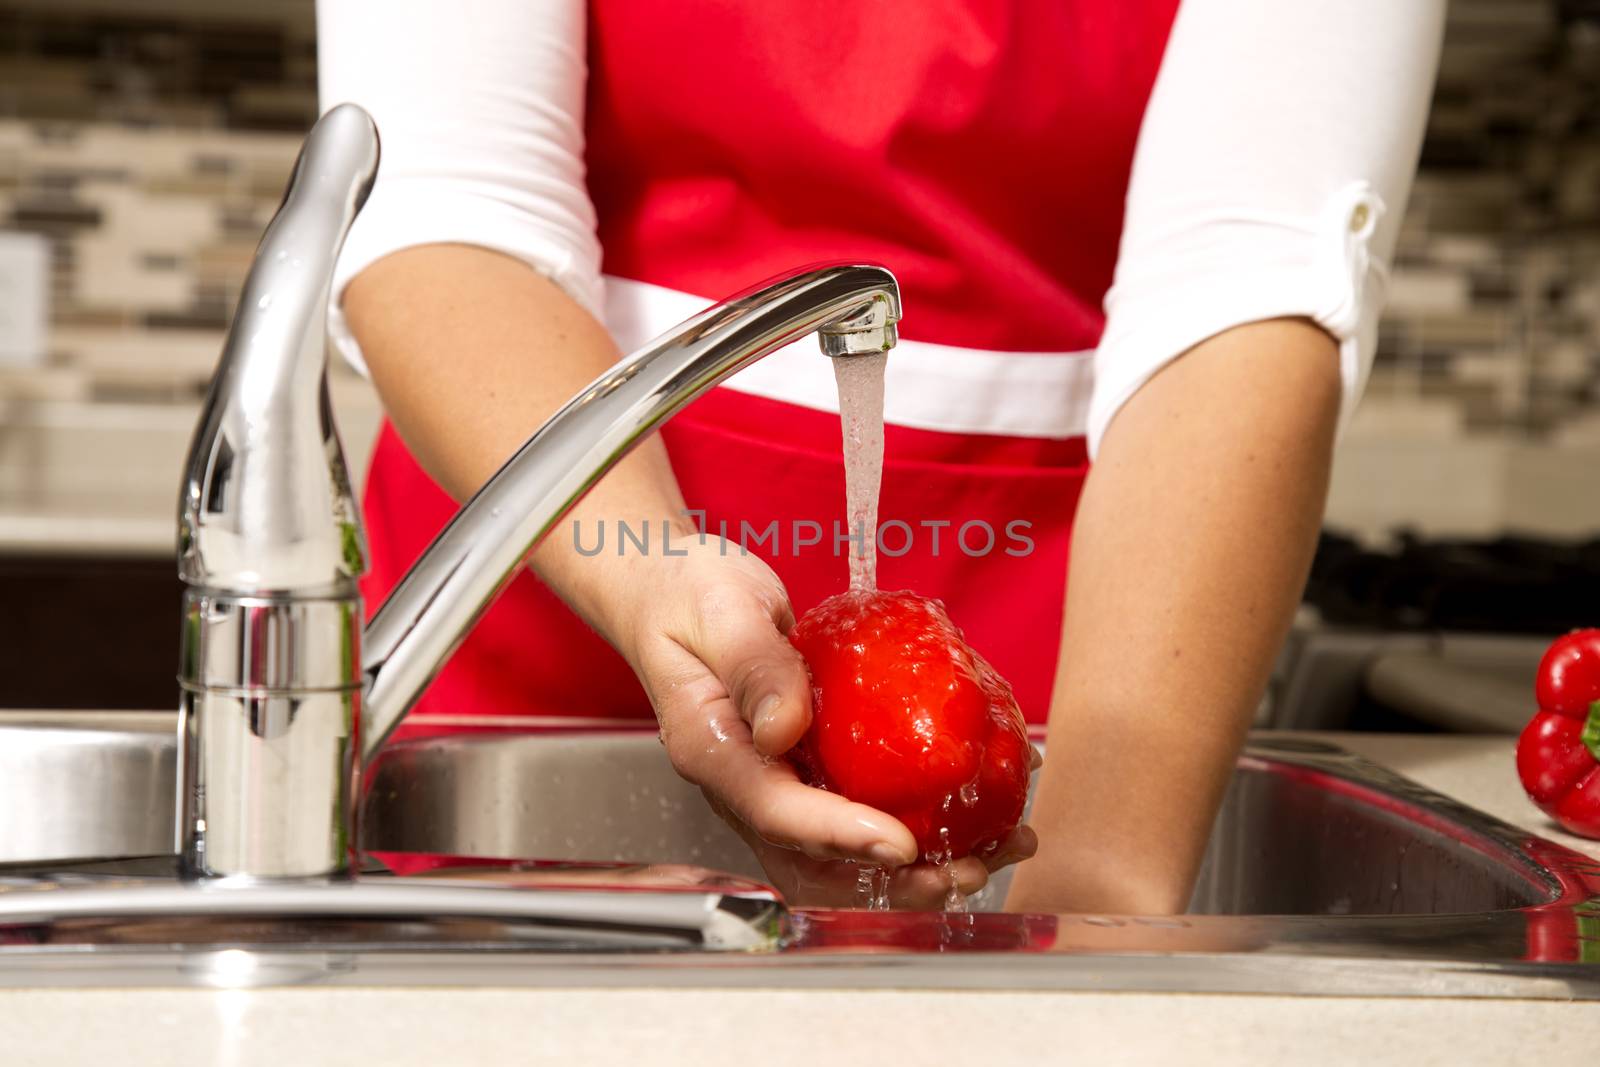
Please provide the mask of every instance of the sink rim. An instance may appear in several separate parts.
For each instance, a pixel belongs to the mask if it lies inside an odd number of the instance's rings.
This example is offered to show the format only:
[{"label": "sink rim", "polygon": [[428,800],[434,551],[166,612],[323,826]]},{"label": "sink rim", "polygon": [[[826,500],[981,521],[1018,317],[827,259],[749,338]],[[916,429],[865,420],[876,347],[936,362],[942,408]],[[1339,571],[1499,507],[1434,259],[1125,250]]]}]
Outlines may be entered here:
[{"label": "sink rim", "polygon": [[1277,740],[1252,737],[1239,756],[1238,766],[1266,770],[1276,763],[1275,775],[1316,783],[1316,787],[1411,821],[1497,862],[1521,876],[1533,891],[1546,893],[1548,899],[1520,908],[1496,910],[1513,912],[1588,898],[1600,892],[1600,862],[1422,785],[1391,770],[1330,743],[1293,738]]}]

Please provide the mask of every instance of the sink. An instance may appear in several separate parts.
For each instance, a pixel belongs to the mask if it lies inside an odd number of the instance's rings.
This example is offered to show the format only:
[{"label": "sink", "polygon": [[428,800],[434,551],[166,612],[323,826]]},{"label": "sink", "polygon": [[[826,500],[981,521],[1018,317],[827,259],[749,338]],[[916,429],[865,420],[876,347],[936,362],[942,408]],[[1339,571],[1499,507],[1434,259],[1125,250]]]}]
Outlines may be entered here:
[{"label": "sink", "polygon": [[[674,774],[651,731],[612,731],[577,734],[474,736],[430,739],[393,746],[372,770],[362,811],[363,840],[369,849],[481,856],[535,856],[549,859],[694,863],[759,879],[763,873],[739,838],[709,811],[697,789]],[[1452,835],[1446,820],[1420,818],[1421,808],[1397,799],[1410,795],[1433,805],[1445,801],[1328,746],[1261,735],[1242,759],[1223,804],[1191,908],[1193,913],[1230,915],[1423,914],[1490,911],[1534,905],[1549,899],[1549,886],[1535,869],[1509,856],[1478,851]],[[1006,884],[1001,882],[974,899],[978,910],[996,909]],[[1358,770],[1383,791],[1346,784],[1339,769]]]},{"label": "sink", "polygon": [[[697,789],[674,774],[652,731],[603,725],[530,733],[499,729],[405,741],[387,747],[367,776],[361,813],[362,844],[371,852],[621,863],[690,864],[760,880],[763,873],[742,841],[709,811]],[[1191,909],[1196,914],[1379,915],[1481,912],[1536,905],[1551,896],[1546,875],[1514,855],[1464,844],[1453,819],[1475,814],[1326,745],[1259,734],[1243,757],[1223,804]],[[5,809],[31,813],[0,828],[0,863],[85,860],[171,851],[174,716],[166,713],[0,712],[0,783],[14,798]],[[999,893],[985,891],[978,908],[995,907]]]},{"label": "sink", "polygon": [[[396,742],[374,763],[362,787],[361,830],[368,868],[356,882],[304,887],[259,882],[194,891],[172,879],[173,714],[0,712],[0,785],[9,817],[0,828],[0,985],[87,982],[267,982],[782,985],[1062,988],[1600,997],[1600,863],[1445,798],[1333,746],[1264,733],[1251,738],[1218,818],[1190,911],[1185,917],[1050,916],[997,913],[1003,885],[977,899],[973,915],[788,910],[764,885],[747,851],[670,768],[652,731],[615,729],[497,730]],[[451,894],[452,885],[503,882],[508,893]]]},{"label": "sink", "polygon": [[164,853],[174,850],[176,712],[88,711],[56,710],[35,711],[0,709],[0,809],[8,814],[0,825],[0,863],[59,861]]}]

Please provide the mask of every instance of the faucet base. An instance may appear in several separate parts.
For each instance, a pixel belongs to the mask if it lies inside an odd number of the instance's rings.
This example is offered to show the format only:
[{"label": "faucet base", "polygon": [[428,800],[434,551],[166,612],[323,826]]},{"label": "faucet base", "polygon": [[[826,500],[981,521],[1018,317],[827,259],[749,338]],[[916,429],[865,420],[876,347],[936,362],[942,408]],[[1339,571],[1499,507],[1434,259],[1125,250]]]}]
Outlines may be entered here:
[{"label": "faucet base", "polygon": [[186,689],[182,693],[179,718],[178,849],[186,879],[248,876],[259,879],[290,879],[340,876],[349,872],[354,841],[353,751],[359,694],[354,690],[299,693],[198,692]]},{"label": "faucet base", "polygon": [[341,876],[349,871],[355,839],[355,806],[360,698],[358,680],[360,604],[355,594],[310,600],[231,596],[193,588],[185,596],[184,654],[178,727],[177,848],[186,878],[199,879],[246,876],[265,880]]}]

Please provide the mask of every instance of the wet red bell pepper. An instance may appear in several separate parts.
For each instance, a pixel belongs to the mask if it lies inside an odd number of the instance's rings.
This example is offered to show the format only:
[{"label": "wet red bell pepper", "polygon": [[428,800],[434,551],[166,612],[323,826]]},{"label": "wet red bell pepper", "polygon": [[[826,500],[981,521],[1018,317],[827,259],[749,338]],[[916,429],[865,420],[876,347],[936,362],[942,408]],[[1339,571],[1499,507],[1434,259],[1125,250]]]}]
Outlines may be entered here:
[{"label": "wet red bell pepper", "polygon": [[940,602],[909,592],[851,591],[828,598],[807,612],[791,630],[790,639],[806,660],[813,684],[813,718],[809,729],[791,756],[804,780],[895,816],[909,828],[929,862],[993,853],[1019,823],[1026,803],[1031,753],[1025,723],[1009,685],[964,639]]},{"label": "wet red bell pepper", "polygon": [[1574,631],[1556,640],[1544,654],[1535,683],[1539,710],[1521,734],[1517,749],[1517,769],[1526,794],[1568,832],[1600,839],[1600,628]]}]

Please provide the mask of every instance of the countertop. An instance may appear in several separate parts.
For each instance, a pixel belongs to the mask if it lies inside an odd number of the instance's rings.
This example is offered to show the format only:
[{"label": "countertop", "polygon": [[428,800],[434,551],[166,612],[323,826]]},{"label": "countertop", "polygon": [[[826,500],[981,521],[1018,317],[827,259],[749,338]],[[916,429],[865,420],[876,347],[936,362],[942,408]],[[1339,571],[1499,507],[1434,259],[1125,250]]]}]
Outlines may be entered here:
[{"label": "countertop", "polygon": [[[1238,1063],[1487,1064],[1583,1062],[1600,1040],[1600,1005],[1542,1001],[1293,997],[1116,993],[630,989],[289,989],[271,990],[21,990],[0,992],[0,1058],[9,1066],[112,1062],[128,1067],[184,1061],[213,1064],[345,1064],[357,1049],[364,1062],[383,1065],[526,1063],[554,1058],[635,1064],[770,1065],[899,1060],[924,1063],[1033,1064],[1048,1062],[1230,1064]],[[1517,825],[1600,857],[1600,844],[1561,833],[1524,798],[1514,776],[1512,737],[1315,734]]]}]

